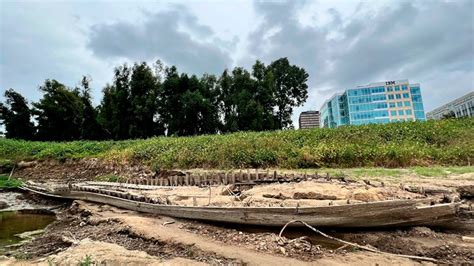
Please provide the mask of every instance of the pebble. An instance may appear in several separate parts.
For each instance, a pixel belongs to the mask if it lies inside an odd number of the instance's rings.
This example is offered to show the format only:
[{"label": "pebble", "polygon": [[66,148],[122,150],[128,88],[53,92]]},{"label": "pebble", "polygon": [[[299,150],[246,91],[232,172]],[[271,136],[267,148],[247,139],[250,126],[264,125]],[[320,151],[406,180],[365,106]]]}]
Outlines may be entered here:
[{"label": "pebble", "polygon": [[286,249],[282,247],[280,247],[280,251],[281,253],[286,255]]}]

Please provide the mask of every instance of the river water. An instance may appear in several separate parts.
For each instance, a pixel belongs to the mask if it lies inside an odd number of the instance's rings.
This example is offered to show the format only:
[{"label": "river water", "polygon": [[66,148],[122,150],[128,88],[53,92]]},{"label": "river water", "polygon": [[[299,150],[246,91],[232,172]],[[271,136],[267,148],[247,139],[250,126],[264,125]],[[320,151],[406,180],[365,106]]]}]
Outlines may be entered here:
[{"label": "river water", "polygon": [[43,229],[49,224],[56,220],[56,216],[52,213],[39,209],[23,200],[20,193],[8,192],[0,192],[0,199],[7,203],[9,205],[8,209],[0,210],[0,255],[4,254],[7,249],[13,248],[18,244],[31,238],[35,234],[41,233],[41,229]]}]

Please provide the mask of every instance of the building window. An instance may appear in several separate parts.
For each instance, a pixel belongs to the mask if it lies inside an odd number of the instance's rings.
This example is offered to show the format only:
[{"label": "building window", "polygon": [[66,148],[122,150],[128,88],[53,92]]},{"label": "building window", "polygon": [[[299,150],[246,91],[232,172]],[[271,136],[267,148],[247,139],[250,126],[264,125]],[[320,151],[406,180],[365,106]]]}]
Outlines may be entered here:
[{"label": "building window", "polygon": [[410,90],[412,94],[422,94],[420,92],[420,88],[418,87],[411,87]]},{"label": "building window", "polygon": [[423,110],[423,104],[421,103],[414,103],[413,106],[415,110]]},{"label": "building window", "polygon": [[392,95],[388,95],[388,97],[391,101],[392,100],[394,99],[394,95],[390,94]]},{"label": "building window", "polygon": [[404,115],[404,111],[402,110],[398,110],[398,115],[400,116]]},{"label": "building window", "polygon": [[408,90],[408,89],[407,85],[402,85],[402,90],[404,91]]},{"label": "building window", "polygon": [[387,91],[390,92],[394,91],[393,90],[393,87],[387,87]]},{"label": "building window", "polygon": [[390,102],[389,104],[390,108],[394,108],[395,107],[395,103],[394,102]]},{"label": "building window", "polygon": [[410,102],[409,101],[405,101],[404,104],[405,107],[410,107]]},{"label": "building window", "polygon": [[386,98],[386,95],[382,94],[383,95],[373,95],[372,97],[372,101],[379,101],[384,100],[385,102]]},{"label": "building window", "polygon": [[412,115],[412,110],[407,110],[405,111],[406,115]]},{"label": "building window", "polygon": [[396,116],[396,111],[394,110],[391,111],[391,116]]},{"label": "building window", "polygon": [[397,102],[397,107],[402,107],[403,103],[401,102]]},{"label": "building window", "polygon": [[415,111],[415,118],[418,120],[424,120],[425,118],[424,112],[422,111]]},{"label": "building window", "polygon": [[403,98],[409,98],[409,94],[407,93],[403,93]]},{"label": "building window", "polygon": [[374,87],[376,88],[372,88],[372,93],[380,93],[385,92],[385,91],[384,87]]},{"label": "building window", "polygon": [[395,91],[400,91],[400,86],[396,86],[394,87]]},{"label": "building window", "polygon": [[396,94],[396,99],[401,99],[401,94]]}]

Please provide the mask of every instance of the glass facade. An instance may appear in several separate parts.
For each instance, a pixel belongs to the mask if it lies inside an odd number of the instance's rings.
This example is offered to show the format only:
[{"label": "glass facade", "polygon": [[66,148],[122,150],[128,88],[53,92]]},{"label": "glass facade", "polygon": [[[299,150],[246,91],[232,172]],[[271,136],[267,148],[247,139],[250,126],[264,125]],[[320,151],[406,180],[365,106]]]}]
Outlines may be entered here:
[{"label": "glass facade", "polygon": [[445,117],[474,117],[474,90],[465,95],[450,102],[427,113],[428,119],[441,119]]},{"label": "glass facade", "polygon": [[423,106],[420,87],[418,84],[409,84],[408,80],[396,81],[373,83],[368,85],[346,90],[344,93],[336,95],[324,103],[321,109],[321,127],[337,127],[343,125],[358,125],[374,123],[386,123],[398,121],[404,121],[425,120],[425,116]]}]

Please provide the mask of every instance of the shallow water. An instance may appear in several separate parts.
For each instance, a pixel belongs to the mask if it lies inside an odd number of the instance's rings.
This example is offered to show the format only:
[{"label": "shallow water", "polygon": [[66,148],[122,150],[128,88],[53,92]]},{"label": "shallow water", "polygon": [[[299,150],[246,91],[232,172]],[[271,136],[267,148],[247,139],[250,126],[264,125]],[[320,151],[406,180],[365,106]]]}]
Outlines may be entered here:
[{"label": "shallow water", "polygon": [[21,211],[0,211],[0,254],[2,254],[8,246],[13,245],[19,243],[25,239],[17,234],[33,231],[45,228],[48,224],[52,223],[56,218],[54,214],[38,214],[29,212],[25,213]]}]

